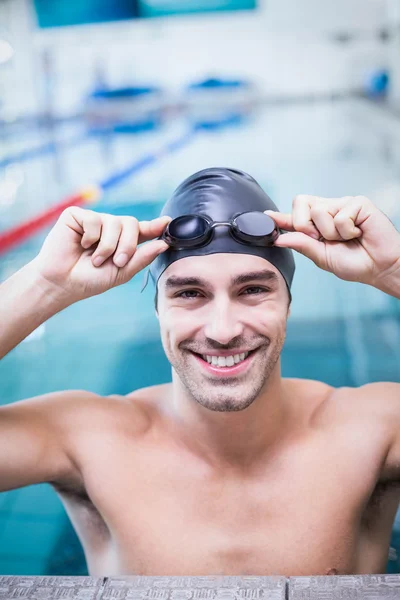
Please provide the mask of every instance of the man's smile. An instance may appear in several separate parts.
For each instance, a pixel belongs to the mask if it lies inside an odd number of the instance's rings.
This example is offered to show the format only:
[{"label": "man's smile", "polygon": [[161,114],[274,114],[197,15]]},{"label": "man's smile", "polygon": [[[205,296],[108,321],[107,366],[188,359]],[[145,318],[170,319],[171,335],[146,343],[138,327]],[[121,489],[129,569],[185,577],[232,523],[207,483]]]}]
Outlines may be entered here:
[{"label": "man's smile", "polygon": [[199,354],[192,351],[189,351],[194,357],[201,368],[213,376],[222,377],[234,376],[245,373],[252,363],[255,355],[259,349],[259,347],[249,352],[233,353],[235,351],[230,351],[232,354],[228,354],[229,351],[218,351],[217,355],[215,351],[211,354]]}]

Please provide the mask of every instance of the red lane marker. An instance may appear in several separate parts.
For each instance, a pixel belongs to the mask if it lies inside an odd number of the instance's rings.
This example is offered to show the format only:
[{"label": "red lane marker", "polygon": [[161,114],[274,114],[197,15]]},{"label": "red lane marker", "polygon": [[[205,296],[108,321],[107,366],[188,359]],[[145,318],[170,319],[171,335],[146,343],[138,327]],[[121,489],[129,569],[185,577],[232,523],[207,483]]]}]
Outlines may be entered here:
[{"label": "red lane marker", "polygon": [[21,243],[36,233],[43,227],[50,224],[58,218],[64,210],[70,206],[85,204],[97,200],[100,194],[100,189],[94,186],[81,191],[77,194],[70,196],[58,204],[35,217],[15,227],[0,233],[0,254],[5,252],[15,245]]}]

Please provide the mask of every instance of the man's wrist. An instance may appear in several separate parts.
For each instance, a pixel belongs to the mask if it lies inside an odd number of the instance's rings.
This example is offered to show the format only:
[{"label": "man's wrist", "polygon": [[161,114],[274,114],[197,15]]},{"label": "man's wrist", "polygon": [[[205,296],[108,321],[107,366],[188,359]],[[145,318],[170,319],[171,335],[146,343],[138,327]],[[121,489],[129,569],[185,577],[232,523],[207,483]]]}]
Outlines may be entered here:
[{"label": "man's wrist", "polygon": [[378,277],[376,279],[372,284],[376,288],[396,298],[400,299],[400,255],[395,264],[389,270]]},{"label": "man's wrist", "polygon": [[0,285],[0,359],[4,356],[43,323],[70,304],[65,293],[41,276],[36,264],[33,260]]},{"label": "man's wrist", "polygon": [[27,291],[30,290],[42,311],[49,314],[48,318],[53,315],[66,308],[73,303],[64,289],[44,277],[41,273],[35,258],[32,261],[23,267],[22,271],[24,272]]}]

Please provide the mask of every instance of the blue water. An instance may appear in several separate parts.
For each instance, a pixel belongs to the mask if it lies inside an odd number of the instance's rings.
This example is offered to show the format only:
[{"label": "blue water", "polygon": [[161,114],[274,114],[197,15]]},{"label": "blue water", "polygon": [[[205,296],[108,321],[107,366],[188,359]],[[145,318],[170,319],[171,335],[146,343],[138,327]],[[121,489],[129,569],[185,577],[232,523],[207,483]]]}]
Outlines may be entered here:
[{"label": "blue water", "polygon": [[[255,177],[283,211],[290,211],[293,195],[307,193],[328,197],[363,194],[368,196],[400,227],[399,201],[400,185],[398,125],[362,100],[263,108],[241,126],[219,131],[201,132],[190,144],[110,191],[94,209],[104,212],[135,215],[138,219],[152,219],[176,186],[188,175],[206,166],[227,166],[247,171]],[[154,291],[150,286],[140,295],[142,279],[141,273],[128,284],[70,307],[43,325],[0,362],[0,389],[2,402],[7,403],[61,389],[86,389],[102,394],[126,394],[135,388],[170,381],[170,368],[162,349],[153,304]],[[358,386],[371,381],[400,381],[400,302],[364,285],[345,282],[321,270],[301,255],[296,255],[297,270],[293,287],[293,303],[282,360],[283,376],[318,379],[335,386]],[[0,172],[0,231],[36,214],[82,186],[101,179],[178,136],[185,130],[185,122],[177,120],[162,129],[137,135],[117,135],[107,138],[90,138],[47,155],[9,166]],[[87,574],[82,551],[60,501],[48,485],[43,484],[0,494],[0,574]],[[0,258],[0,282],[36,255],[44,238],[43,232]],[[23,138],[15,136],[2,139],[0,158],[24,148]],[[62,139],[62,130],[50,133],[30,132],[24,145],[48,142],[55,135]],[[400,562],[393,551],[387,572],[400,572]],[[400,549],[400,518],[393,531],[392,546]],[[68,134],[78,134],[81,126],[75,124]]]}]

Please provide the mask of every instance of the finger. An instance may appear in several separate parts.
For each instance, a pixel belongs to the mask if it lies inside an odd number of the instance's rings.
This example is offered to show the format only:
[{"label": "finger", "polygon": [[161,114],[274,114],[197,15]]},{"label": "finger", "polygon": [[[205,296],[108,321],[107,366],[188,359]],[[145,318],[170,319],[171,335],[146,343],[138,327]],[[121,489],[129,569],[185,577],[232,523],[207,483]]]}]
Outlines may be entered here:
[{"label": "finger", "polygon": [[81,243],[82,247],[86,249],[91,247],[94,244],[98,242],[101,237],[102,231],[102,221],[100,215],[94,212],[93,215],[85,215],[83,222],[84,233],[82,237]]},{"label": "finger", "polygon": [[94,265],[98,267],[108,258],[114,253],[118,243],[122,228],[122,224],[119,218],[107,215],[102,215],[102,231],[100,240],[97,248],[91,258]]},{"label": "finger", "polygon": [[80,240],[80,243],[83,248],[88,248],[99,240],[101,236],[102,222],[101,215],[96,212],[73,206],[66,209],[63,213],[63,217],[65,216],[67,225],[77,233],[82,236]]},{"label": "finger", "polygon": [[328,207],[321,202],[317,202],[311,206],[310,214],[313,222],[322,237],[327,240],[332,241],[342,241],[342,238],[339,232],[335,227],[334,218],[330,212],[328,211]]},{"label": "finger", "polygon": [[164,217],[159,217],[150,221],[139,221],[139,243],[151,240],[155,238],[160,236],[163,232],[166,226],[172,219],[168,216],[162,216]]},{"label": "finger", "polygon": [[137,248],[139,232],[139,223],[137,219],[133,217],[121,217],[122,229],[113,260],[114,264],[120,268],[125,266],[133,256]]},{"label": "finger", "polygon": [[278,227],[286,231],[295,231],[292,221],[292,215],[279,212],[271,210],[267,210],[263,212],[271,217],[275,222]]},{"label": "finger", "polygon": [[311,209],[316,200],[316,197],[305,195],[296,195],[293,201],[292,212],[294,229],[297,231],[302,232],[318,240],[321,234],[316,227],[311,216]]},{"label": "finger", "polygon": [[325,244],[301,232],[290,233],[292,232],[281,235],[275,242],[273,246],[290,248],[302,254],[310,259],[321,268],[326,269],[326,261]]},{"label": "finger", "polygon": [[139,272],[146,267],[160,254],[170,247],[162,240],[153,240],[139,246],[128,264],[124,267],[123,271],[128,277],[130,279]]},{"label": "finger", "polygon": [[359,215],[361,208],[359,203],[354,203],[348,205],[340,210],[335,216],[334,219],[335,226],[341,236],[343,240],[350,240],[361,236],[362,232],[360,228],[355,225]]}]

